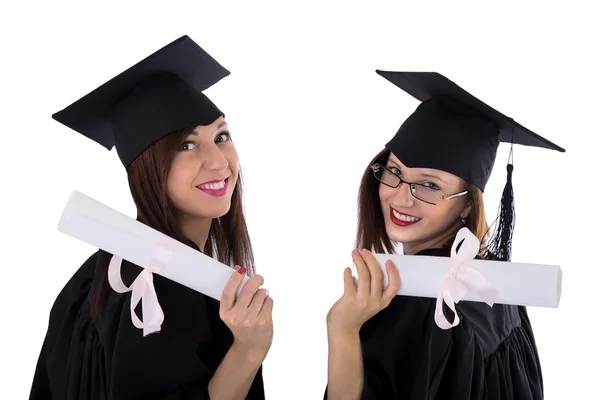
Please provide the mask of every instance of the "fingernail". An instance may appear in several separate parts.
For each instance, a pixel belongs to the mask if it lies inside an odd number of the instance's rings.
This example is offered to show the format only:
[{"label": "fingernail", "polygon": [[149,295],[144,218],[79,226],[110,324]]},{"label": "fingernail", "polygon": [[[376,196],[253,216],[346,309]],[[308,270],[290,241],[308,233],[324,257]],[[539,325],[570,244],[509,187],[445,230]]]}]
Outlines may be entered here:
[{"label": "fingernail", "polygon": [[356,255],[355,256],[359,255],[359,253],[357,249],[355,249],[352,251],[352,255]]},{"label": "fingernail", "polygon": [[361,255],[367,256],[371,255],[371,252],[370,251],[366,249],[362,249],[361,253],[363,254]]},{"label": "fingernail", "polygon": [[263,288],[264,292],[265,290],[266,296],[269,296],[269,291],[268,290]]},{"label": "fingernail", "polygon": [[245,268],[247,267],[241,267],[237,272],[242,275],[245,274],[247,269]]},{"label": "fingernail", "polygon": [[234,270],[237,271],[239,270],[240,266],[236,265],[235,267],[234,265]]}]

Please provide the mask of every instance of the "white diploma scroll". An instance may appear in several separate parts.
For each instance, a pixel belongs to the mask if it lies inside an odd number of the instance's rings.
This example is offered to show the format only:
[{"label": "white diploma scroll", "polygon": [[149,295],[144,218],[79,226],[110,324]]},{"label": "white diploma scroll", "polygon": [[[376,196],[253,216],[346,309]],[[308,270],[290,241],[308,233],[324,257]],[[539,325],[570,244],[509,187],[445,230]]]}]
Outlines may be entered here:
[{"label": "white diploma scroll", "polygon": [[[453,323],[449,323],[441,312],[442,300],[455,312],[454,304],[462,300],[469,301],[484,302],[491,306],[495,303],[513,305],[553,308],[558,308],[561,296],[562,278],[561,268],[557,265],[536,264],[482,260],[474,259],[479,249],[479,240],[466,228],[462,228],[457,234],[450,257],[418,256],[410,256],[373,253],[384,274],[384,287],[387,287],[389,280],[384,266],[388,258],[392,260],[400,273],[401,285],[397,295],[433,298],[437,298],[436,322],[443,330],[458,325],[458,316]],[[465,239],[457,253],[456,249],[461,240]]]},{"label": "white diploma scroll", "polygon": [[[59,231],[114,255],[109,272],[109,280],[112,271],[113,279],[110,283],[114,290],[121,292],[132,290],[132,310],[138,301],[142,300],[144,323],[138,320],[132,311],[132,317],[134,324],[145,331],[144,335],[160,330],[163,317],[152,282],[152,273],[156,273],[215,299],[220,300],[223,289],[232,273],[237,273],[234,269],[180,242],[75,190],[69,198],[59,222]],[[145,269],[130,288],[125,288],[120,279],[120,259],[124,259]],[[240,290],[249,278],[245,276]]]},{"label": "white diploma scroll", "polygon": [[[532,264],[497,261],[477,260],[473,259],[467,262],[467,266],[478,270],[498,292],[495,303],[503,304],[554,308],[558,308],[560,302],[561,292],[562,271],[559,266],[555,265]],[[388,278],[385,272],[385,261],[391,259],[399,270],[401,279],[401,287],[397,295],[436,298],[441,287],[448,274],[449,264],[449,257],[392,255],[387,254],[374,254],[385,274],[384,285],[388,285]],[[462,299],[466,301],[483,301],[476,293],[468,291]]]}]

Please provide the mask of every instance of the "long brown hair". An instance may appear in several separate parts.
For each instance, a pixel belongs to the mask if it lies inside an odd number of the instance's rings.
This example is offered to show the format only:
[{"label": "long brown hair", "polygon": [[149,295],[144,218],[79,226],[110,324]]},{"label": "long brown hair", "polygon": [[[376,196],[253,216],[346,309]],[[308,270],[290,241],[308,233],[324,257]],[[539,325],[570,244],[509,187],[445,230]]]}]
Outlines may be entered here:
[{"label": "long brown hair", "polygon": [[[242,177],[240,169],[237,182],[232,195],[230,210],[223,216],[212,221],[207,241],[204,249],[199,249],[195,243],[184,235],[176,216],[178,211],[167,195],[167,178],[177,149],[196,127],[190,127],[168,134],[147,148],[127,169],[130,191],[137,209],[137,220],[153,228],[166,235],[208,255],[229,266],[240,265],[246,267],[249,275],[253,275],[255,271],[253,252],[242,207]],[[95,320],[99,320],[111,289],[108,280],[108,265],[101,265],[100,278],[92,300],[91,313]]]},{"label": "long brown hair", "polygon": [[[379,194],[379,187],[380,183],[373,174],[371,167],[375,162],[385,165],[390,155],[390,149],[384,149],[373,158],[363,173],[358,194],[358,223],[355,247],[370,249],[378,253],[395,254],[395,244],[387,234]],[[467,201],[471,206],[471,211],[466,219],[465,226],[480,240],[481,246],[480,255],[485,255],[485,247],[489,234],[489,230],[485,215],[482,190],[473,185],[467,183]],[[463,225],[458,219],[441,237],[436,246],[448,247],[457,232]]]}]

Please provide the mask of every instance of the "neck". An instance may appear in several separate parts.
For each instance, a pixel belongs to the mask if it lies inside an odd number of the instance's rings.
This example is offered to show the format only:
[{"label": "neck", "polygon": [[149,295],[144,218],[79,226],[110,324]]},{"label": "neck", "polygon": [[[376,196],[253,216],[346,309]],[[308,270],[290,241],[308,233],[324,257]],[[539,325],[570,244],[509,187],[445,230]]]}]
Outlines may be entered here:
[{"label": "neck", "polygon": [[403,255],[414,255],[424,250],[436,248],[443,248],[442,244],[432,241],[428,241],[424,242],[419,242],[403,243]]},{"label": "neck", "polygon": [[180,226],[185,237],[189,239],[196,244],[196,245],[203,252],[207,241],[212,222],[212,218],[201,217],[197,217],[185,216],[180,219]]}]

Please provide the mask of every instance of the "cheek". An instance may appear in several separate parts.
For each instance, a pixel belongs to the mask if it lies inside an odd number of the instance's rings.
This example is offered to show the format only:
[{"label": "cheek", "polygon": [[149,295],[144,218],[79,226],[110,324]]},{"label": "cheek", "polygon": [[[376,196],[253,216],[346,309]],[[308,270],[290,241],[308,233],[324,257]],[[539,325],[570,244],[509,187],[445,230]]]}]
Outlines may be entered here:
[{"label": "cheek", "polygon": [[222,151],[223,155],[227,161],[232,172],[235,177],[239,171],[239,158],[237,152],[233,146],[230,146]]},{"label": "cheek", "polygon": [[388,202],[391,196],[393,196],[395,189],[389,188],[388,186],[381,184],[379,184],[379,195],[381,202],[382,205]]},{"label": "cheek", "polygon": [[426,207],[423,208],[423,216],[428,218],[433,221],[434,220],[440,223],[443,223],[454,219],[454,215],[457,212],[451,207],[446,204],[441,204],[436,206]]},{"label": "cheek", "polygon": [[180,197],[185,190],[189,190],[193,182],[195,175],[189,163],[182,160],[177,160],[173,162],[170,170],[167,183],[168,192],[170,197]]}]

